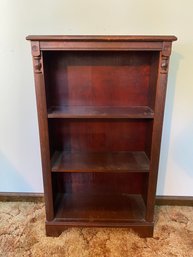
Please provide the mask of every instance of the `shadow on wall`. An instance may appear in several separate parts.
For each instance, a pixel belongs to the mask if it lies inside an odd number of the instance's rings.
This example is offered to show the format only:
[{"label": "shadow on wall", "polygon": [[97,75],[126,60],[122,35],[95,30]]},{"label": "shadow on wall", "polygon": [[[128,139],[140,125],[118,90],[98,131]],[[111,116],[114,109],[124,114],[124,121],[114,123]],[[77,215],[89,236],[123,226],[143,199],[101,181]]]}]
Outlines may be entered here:
[{"label": "shadow on wall", "polygon": [[160,159],[159,172],[159,181],[158,188],[159,194],[164,194],[166,175],[168,159],[169,144],[170,140],[171,132],[171,123],[173,112],[174,100],[176,85],[176,79],[180,61],[183,57],[183,56],[175,52],[172,52],[171,60],[170,65],[168,82],[166,98],[166,102],[164,118],[164,122],[162,138],[161,151]]},{"label": "shadow on wall", "polygon": [[180,133],[176,138],[174,146],[173,146],[175,150],[175,162],[181,167],[183,171],[187,173],[189,177],[193,178],[193,120],[192,123],[182,131]]},{"label": "shadow on wall", "polygon": [[20,173],[14,166],[6,157],[6,156],[1,153],[3,152],[0,152],[0,192],[10,192],[10,188],[11,188],[11,192],[24,192],[33,191],[33,189],[29,184],[24,178]]}]

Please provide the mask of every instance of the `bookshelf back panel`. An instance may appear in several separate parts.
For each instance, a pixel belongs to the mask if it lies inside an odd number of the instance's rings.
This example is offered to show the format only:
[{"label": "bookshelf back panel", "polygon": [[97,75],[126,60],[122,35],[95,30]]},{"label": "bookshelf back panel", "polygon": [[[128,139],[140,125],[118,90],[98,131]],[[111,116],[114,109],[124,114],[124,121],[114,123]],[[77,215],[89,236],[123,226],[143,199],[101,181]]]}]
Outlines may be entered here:
[{"label": "bookshelf back panel", "polygon": [[110,119],[106,120],[102,119],[90,119],[92,120],[84,119],[50,119],[49,122],[49,136],[51,155],[56,151],[67,151],[74,152],[78,151],[99,152],[124,151],[146,151],[148,143],[147,140],[149,131],[152,127],[152,121],[139,119],[132,119],[128,120],[122,119],[115,119],[117,120]]},{"label": "bookshelf back panel", "polygon": [[97,173],[93,172],[87,173],[82,172],[78,173],[68,172],[70,173],[56,173],[52,174],[54,190],[57,193],[77,193],[100,194],[140,194],[144,194],[146,190],[148,175],[147,173],[115,173]]},{"label": "bookshelf back panel", "polygon": [[154,64],[154,58],[158,59],[158,52],[143,52],[127,51],[121,52],[117,51],[113,52],[92,51],[71,51],[67,52],[63,51],[50,51],[48,52],[44,51],[44,70],[45,76],[48,108],[51,106],[130,106],[147,106],[151,105],[153,95],[152,94],[152,85],[150,73],[152,72],[152,64]]}]

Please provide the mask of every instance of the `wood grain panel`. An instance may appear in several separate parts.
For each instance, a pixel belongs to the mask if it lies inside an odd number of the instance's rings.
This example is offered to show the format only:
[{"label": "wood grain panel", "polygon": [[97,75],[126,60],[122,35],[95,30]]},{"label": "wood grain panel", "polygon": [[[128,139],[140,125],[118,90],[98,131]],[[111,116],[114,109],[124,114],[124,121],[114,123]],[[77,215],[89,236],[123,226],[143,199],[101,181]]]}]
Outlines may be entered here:
[{"label": "wood grain panel", "polygon": [[59,172],[118,172],[134,172],[132,171],[141,172],[149,172],[149,160],[144,152],[138,151],[140,152],[101,152],[97,153],[81,152],[73,152],[75,153],[65,151],[63,152],[55,152],[52,158],[52,171]]},{"label": "wood grain panel", "polygon": [[75,52],[77,51],[69,52],[51,52],[44,52],[46,88],[47,86],[47,101],[48,107],[55,106],[110,106],[119,107],[142,106],[149,106],[149,82],[151,59],[155,52],[123,52]]},{"label": "wood grain panel", "polygon": [[57,150],[59,151],[82,152],[80,151],[93,152],[100,152],[123,151],[145,151],[146,136],[148,129],[151,124],[149,120],[143,120],[139,119],[129,120],[122,119],[114,120],[108,119],[108,121],[103,119],[94,119],[90,120],[86,119],[50,119],[49,122],[50,148],[51,146],[52,153]]},{"label": "wood grain panel", "polygon": [[108,220],[108,222],[113,221],[122,221],[120,222],[129,221],[137,221],[144,220],[145,210],[145,206],[142,197],[139,195],[117,194],[101,195],[103,194],[95,194],[75,193],[73,194],[62,194],[58,195],[59,199],[57,200],[59,205],[56,212],[56,221],[64,221],[66,220],[71,221],[79,219],[81,221],[94,221]]}]

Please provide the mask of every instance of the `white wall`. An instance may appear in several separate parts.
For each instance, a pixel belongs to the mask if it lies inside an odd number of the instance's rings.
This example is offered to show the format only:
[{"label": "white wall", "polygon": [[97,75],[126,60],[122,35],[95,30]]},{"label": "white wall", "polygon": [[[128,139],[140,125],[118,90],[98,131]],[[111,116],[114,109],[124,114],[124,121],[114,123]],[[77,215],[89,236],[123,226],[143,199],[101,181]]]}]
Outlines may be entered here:
[{"label": "white wall", "polygon": [[42,181],[37,119],[30,47],[29,43],[24,39],[27,34],[156,34],[175,34],[179,39],[173,46],[167,96],[161,155],[157,193],[161,195],[193,195],[193,91],[193,35],[192,31],[193,19],[193,0],[184,1],[178,0],[121,0],[117,1],[113,0],[67,0],[1,0],[0,11],[0,191],[9,192],[43,192]]}]

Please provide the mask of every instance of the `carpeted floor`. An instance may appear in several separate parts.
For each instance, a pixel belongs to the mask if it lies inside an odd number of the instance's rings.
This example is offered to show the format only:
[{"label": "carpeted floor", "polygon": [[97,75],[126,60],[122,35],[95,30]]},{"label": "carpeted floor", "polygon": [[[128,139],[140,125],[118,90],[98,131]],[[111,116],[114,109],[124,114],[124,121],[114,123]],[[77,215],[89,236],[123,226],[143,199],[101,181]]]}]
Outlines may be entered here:
[{"label": "carpeted floor", "polygon": [[23,257],[27,256],[42,257],[131,257],[171,257],[193,257],[193,207],[167,207],[169,206],[156,207],[156,216],[155,214],[156,224],[153,238],[143,239],[125,229],[84,228],[75,228],[69,229],[62,233],[60,237],[56,238],[45,237],[44,224],[45,213],[43,203],[7,202],[0,202],[0,257]]}]

